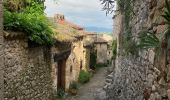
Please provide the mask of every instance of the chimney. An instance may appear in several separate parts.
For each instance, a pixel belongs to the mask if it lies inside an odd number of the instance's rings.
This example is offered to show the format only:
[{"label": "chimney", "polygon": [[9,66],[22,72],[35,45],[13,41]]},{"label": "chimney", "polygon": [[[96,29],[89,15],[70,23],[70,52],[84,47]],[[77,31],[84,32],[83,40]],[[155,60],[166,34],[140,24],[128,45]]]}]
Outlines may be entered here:
[{"label": "chimney", "polygon": [[63,24],[61,23],[64,23],[65,19],[64,15],[60,14],[56,14],[54,17],[55,22]]}]

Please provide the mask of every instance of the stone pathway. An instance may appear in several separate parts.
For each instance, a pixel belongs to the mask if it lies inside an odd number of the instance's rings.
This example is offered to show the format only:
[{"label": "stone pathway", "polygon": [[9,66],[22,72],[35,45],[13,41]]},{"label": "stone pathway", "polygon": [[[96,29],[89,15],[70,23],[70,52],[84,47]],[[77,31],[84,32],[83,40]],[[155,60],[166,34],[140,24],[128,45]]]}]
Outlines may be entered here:
[{"label": "stone pathway", "polygon": [[91,79],[90,82],[89,82],[86,84],[81,86],[78,92],[77,96],[72,96],[67,98],[66,100],[95,100],[94,97],[94,96],[96,92],[97,91],[98,91],[104,86],[107,73],[107,71],[108,67],[103,67],[105,68],[100,68],[94,75]]}]

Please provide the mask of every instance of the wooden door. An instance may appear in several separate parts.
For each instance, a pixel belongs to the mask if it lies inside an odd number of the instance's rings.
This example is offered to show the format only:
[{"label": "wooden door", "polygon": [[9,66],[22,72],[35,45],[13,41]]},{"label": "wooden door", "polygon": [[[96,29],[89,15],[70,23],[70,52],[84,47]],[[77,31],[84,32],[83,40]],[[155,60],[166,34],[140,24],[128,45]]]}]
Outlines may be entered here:
[{"label": "wooden door", "polygon": [[60,89],[64,89],[65,91],[65,81],[66,77],[65,73],[66,69],[65,70],[66,66],[66,60],[65,59],[63,60],[59,60],[58,63],[58,77],[57,88]]}]

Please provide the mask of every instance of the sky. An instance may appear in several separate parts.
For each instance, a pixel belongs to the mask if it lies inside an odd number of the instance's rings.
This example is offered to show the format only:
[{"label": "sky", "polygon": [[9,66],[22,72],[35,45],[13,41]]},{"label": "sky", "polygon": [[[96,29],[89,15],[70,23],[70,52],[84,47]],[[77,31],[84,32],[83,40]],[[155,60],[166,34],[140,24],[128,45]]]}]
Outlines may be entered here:
[{"label": "sky", "polygon": [[106,17],[105,11],[102,11],[102,5],[100,5],[100,1],[98,0],[57,0],[57,3],[54,2],[54,0],[46,0],[45,5],[46,5],[46,9],[45,11],[48,17],[49,16],[54,16],[56,14],[64,14],[66,19],[67,20],[75,23],[81,26],[86,28],[88,31],[105,32],[112,32],[112,23],[113,23],[112,19],[112,15],[107,15]]}]

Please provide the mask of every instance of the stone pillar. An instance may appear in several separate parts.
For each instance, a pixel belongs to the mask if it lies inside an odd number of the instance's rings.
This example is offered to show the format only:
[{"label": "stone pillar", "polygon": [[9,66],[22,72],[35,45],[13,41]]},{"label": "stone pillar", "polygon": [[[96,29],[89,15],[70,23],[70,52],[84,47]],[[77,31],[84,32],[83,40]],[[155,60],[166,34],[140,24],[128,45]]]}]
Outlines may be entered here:
[{"label": "stone pillar", "polygon": [[0,100],[4,100],[3,92],[4,86],[3,82],[4,84],[3,79],[3,65],[4,67],[3,63],[4,65],[3,56],[3,10],[2,1],[4,0],[0,0]]}]

